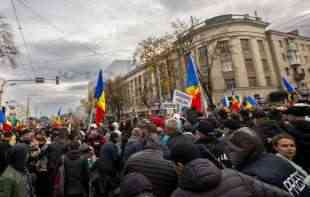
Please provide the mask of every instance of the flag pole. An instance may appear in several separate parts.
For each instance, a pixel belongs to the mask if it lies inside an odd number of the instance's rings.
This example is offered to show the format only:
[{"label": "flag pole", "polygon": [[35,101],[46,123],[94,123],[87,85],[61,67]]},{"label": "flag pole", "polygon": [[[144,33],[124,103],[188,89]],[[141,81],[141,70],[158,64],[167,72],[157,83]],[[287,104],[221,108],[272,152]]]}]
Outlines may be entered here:
[{"label": "flag pole", "polygon": [[87,132],[85,133],[89,133],[91,125],[93,121],[93,119],[94,107],[92,107],[90,114],[89,122]]},{"label": "flag pole", "polygon": [[207,110],[208,104],[206,96],[205,98],[206,94],[206,93],[203,86],[202,87],[201,78],[201,73],[197,65],[194,61],[193,57],[192,56],[190,52],[189,54],[189,55],[192,60],[190,61],[193,61],[195,66],[194,67],[196,74],[198,78],[199,87],[201,92],[201,95],[203,103],[202,102],[203,106],[203,110],[205,117],[208,117],[208,112]]}]

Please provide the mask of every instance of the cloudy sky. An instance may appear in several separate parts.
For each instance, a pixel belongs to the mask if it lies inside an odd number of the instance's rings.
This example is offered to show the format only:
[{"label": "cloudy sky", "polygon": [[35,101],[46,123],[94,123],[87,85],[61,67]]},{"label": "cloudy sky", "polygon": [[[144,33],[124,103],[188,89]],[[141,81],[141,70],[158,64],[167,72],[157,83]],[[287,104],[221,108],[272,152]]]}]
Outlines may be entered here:
[{"label": "cloudy sky", "polygon": [[[14,35],[15,43],[20,53],[17,58],[18,66],[14,69],[4,63],[0,64],[0,78],[11,79],[27,79],[41,76],[54,79],[56,75],[60,75],[62,79],[62,84],[57,86],[53,82],[42,85],[34,84],[23,84],[19,83],[14,86],[7,85],[4,100],[16,100],[21,103],[26,103],[27,96],[31,97],[32,111],[35,115],[44,114],[56,114],[60,106],[65,110],[76,107],[81,99],[87,95],[87,81],[96,79],[96,73],[100,68],[104,68],[115,59],[127,59],[131,57],[137,43],[149,36],[162,34],[171,31],[170,22],[178,18],[189,21],[190,15],[203,19],[222,14],[247,14],[254,15],[254,10],[265,20],[272,23],[271,28],[283,31],[288,31],[298,27],[303,35],[310,36],[310,0],[304,0],[186,0],[59,0],[13,0],[16,10],[15,16],[11,0],[1,0],[0,9],[0,15],[6,16],[6,20],[11,26],[11,30]],[[16,15],[21,26],[21,33],[19,30]],[[22,34],[24,35],[26,46],[23,41]]]}]

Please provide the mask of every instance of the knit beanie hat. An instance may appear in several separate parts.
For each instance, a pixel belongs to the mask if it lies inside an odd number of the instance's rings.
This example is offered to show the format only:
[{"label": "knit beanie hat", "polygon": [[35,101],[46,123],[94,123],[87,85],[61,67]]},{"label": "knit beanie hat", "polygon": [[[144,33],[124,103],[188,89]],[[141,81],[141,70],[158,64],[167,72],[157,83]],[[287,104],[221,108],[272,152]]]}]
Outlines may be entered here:
[{"label": "knit beanie hat", "polygon": [[175,162],[179,162],[185,165],[186,164],[198,158],[201,158],[200,152],[198,148],[195,144],[191,143],[187,142],[189,143],[178,143],[174,146],[172,147],[170,155],[170,159],[174,161]]},{"label": "knit beanie hat", "polygon": [[138,196],[143,193],[151,192],[152,190],[152,185],[150,181],[143,175],[139,173],[131,173],[127,175],[126,175],[121,183],[120,188],[120,197],[134,197]]},{"label": "knit beanie hat", "polygon": [[207,119],[199,121],[198,125],[197,126],[196,130],[201,133],[207,135],[213,134],[215,132],[216,126],[214,122]]}]

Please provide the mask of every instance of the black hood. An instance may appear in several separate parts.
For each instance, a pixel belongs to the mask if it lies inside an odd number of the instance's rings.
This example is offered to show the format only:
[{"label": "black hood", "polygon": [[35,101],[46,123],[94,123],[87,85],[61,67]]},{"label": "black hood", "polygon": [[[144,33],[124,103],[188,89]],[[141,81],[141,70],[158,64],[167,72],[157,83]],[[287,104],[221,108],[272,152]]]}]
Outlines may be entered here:
[{"label": "black hood", "polygon": [[252,130],[246,127],[243,127],[229,135],[225,137],[225,152],[235,168],[240,169],[248,162],[251,162],[256,160],[264,151],[264,145],[260,137]]},{"label": "black hood", "polygon": [[72,150],[66,153],[67,157],[71,160],[75,160],[80,159],[81,153],[81,151],[79,150]]},{"label": "black hood", "polygon": [[113,162],[118,160],[118,150],[116,145],[111,143],[107,143],[109,144],[106,144],[101,147],[100,154],[100,159],[103,160],[113,161]]},{"label": "black hood", "polygon": [[8,164],[8,152],[10,148],[10,145],[6,143],[0,143],[0,176],[6,168]]},{"label": "black hood", "polygon": [[17,144],[11,148],[9,156],[9,164],[16,170],[21,172],[25,172],[27,164],[28,157],[28,153],[29,149],[27,145],[22,143],[18,143],[20,144]]},{"label": "black hood", "polygon": [[221,170],[216,167],[212,162],[206,159],[196,159],[186,165],[182,174],[179,180],[179,186],[181,189],[190,191],[195,192],[205,192],[211,190],[220,184],[221,180],[222,174]]}]

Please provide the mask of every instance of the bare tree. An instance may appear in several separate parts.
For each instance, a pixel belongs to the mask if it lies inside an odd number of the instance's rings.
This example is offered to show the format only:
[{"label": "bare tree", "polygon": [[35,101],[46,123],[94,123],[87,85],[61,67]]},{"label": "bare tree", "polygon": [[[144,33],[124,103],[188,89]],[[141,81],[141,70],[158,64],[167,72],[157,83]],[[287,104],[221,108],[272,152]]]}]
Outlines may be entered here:
[{"label": "bare tree", "polygon": [[118,121],[120,119],[126,103],[127,102],[126,97],[126,93],[125,88],[122,82],[122,78],[118,76],[112,80],[108,80],[106,84],[105,91],[106,101],[108,108],[107,110],[112,113],[114,114],[118,117]]},{"label": "bare tree", "polygon": [[16,68],[17,66],[16,59],[15,61],[16,56],[18,53],[18,51],[15,45],[13,36],[11,32],[10,25],[6,22],[4,17],[2,16],[0,16],[0,60],[3,64],[7,64],[13,68]]}]

